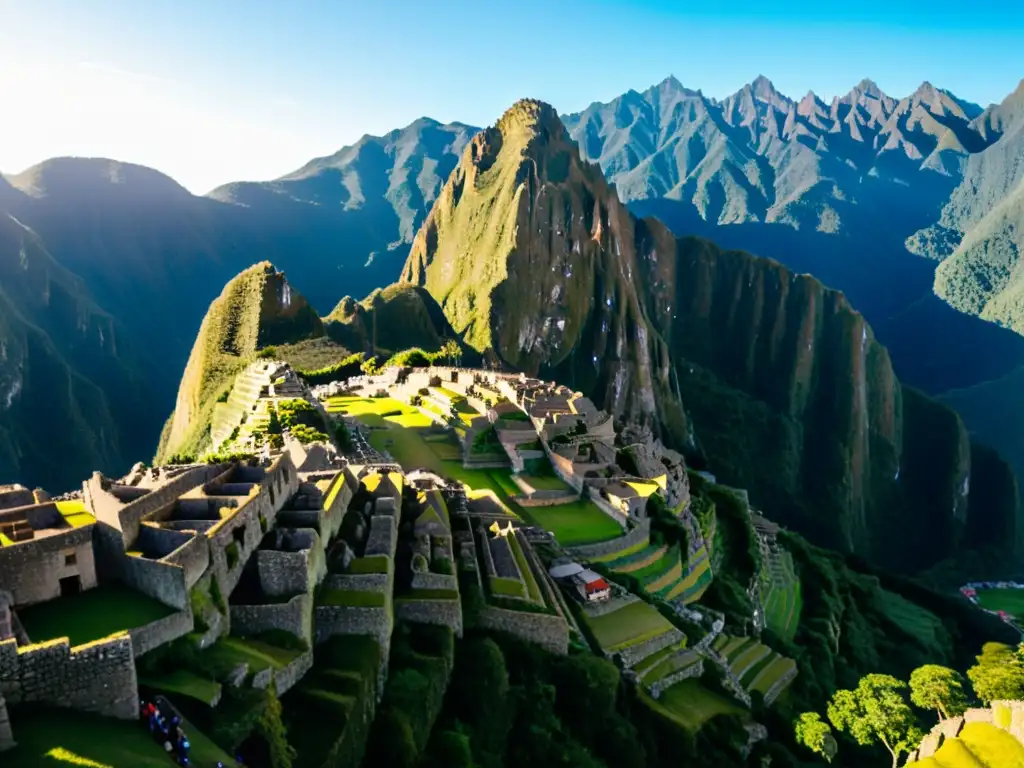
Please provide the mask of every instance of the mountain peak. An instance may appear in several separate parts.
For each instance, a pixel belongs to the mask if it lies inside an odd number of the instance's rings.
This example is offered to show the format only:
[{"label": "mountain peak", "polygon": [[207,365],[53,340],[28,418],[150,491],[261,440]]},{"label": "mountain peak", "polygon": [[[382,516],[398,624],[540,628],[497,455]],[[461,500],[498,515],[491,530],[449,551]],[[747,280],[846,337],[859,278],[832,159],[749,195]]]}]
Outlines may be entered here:
[{"label": "mountain peak", "polygon": [[864,95],[875,97],[879,97],[884,95],[878,85],[871,78],[864,78],[854,87],[853,91],[858,92]]},{"label": "mountain peak", "polygon": [[189,192],[170,177],[149,167],[103,158],[65,156],[48,159],[19,173],[5,177],[10,184],[24,193],[35,197],[92,194],[102,189],[108,193],[129,195],[135,200],[160,196],[190,196]]}]

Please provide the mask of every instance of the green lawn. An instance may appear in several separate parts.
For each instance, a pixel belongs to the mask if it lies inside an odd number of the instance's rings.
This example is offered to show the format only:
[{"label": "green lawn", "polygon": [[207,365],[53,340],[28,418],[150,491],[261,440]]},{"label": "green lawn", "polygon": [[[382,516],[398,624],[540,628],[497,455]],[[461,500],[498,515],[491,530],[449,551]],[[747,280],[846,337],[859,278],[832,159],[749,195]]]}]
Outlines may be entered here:
[{"label": "green lawn", "polygon": [[601,648],[609,651],[616,650],[648,640],[672,629],[673,625],[654,608],[642,601],[637,601],[613,612],[597,617],[586,617],[585,619]]},{"label": "green lawn", "polygon": [[525,597],[525,592],[523,583],[516,579],[500,577],[489,577],[489,585],[491,590],[495,595],[519,598]]},{"label": "green lawn", "polygon": [[572,490],[563,480],[556,475],[522,474],[521,478],[536,490],[563,491],[568,492]]},{"label": "green lawn", "polygon": [[387,573],[389,568],[390,558],[385,555],[372,555],[374,556],[358,557],[353,559],[349,564],[348,573],[353,574],[370,574]]},{"label": "green lawn", "polygon": [[76,595],[56,599],[19,610],[18,615],[32,642],[42,642],[67,636],[73,646],[93,641],[121,631],[140,627],[173,614],[174,610],[123,585],[114,583],[91,589]]},{"label": "green lawn", "polygon": [[216,699],[221,690],[220,684],[184,669],[178,669],[157,678],[139,678],[139,686],[144,686],[169,695],[183,695],[208,704]]},{"label": "green lawn", "polygon": [[319,605],[353,607],[376,608],[385,606],[385,595],[381,592],[354,590],[332,589],[324,589],[319,592],[317,601]]},{"label": "green lawn", "polygon": [[696,679],[686,679],[666,689],[657,701],[642,691],[641,697],[648,706],[691,731],[696,731],[709,719],[720,714],[743,714],[747,712],[737,703],[705,688]]},{"label": "green lawn", "polygon": [[532,507],[525,510],[524,514],[537,524],[552,532],[561,546],[572,546],[606,541],[620,537],[624,533],[622,527],[599,509],[591,500],[580,499],[573,502],[545,507]]},{"label": "green lawn", "polygon": [[985,609],[997,611],[1004,611],[1016,617],[1024,617],[1024,589],[978,589],[977,594],[978,603]]},{"label": "green lawn", "polygon": [[285,649],[251,638],[241,638],[229,636],[221,638],[207,649],[202,652],[205,659],[218,670],[218,678],[221,673],[226,674],[242,663],[248,664],[250,672],[254,673],[270,668],[281,669],[300,655],[302,651]]},{"label": "green lawn", "polygon": [[[3,768],[60,768],[70,766],[81,768],[166,768],[172,764],[144,727],[137,721],[122,721],[65,709],[32,708],[13,709],[13,727],[18,745],[13,751],[3,752]],[[192,764],[198,766],[211,766],[220,761],[227,765],[234,765],[234,760],[188,722],[184,725],[192,746],[190,755]]]}]

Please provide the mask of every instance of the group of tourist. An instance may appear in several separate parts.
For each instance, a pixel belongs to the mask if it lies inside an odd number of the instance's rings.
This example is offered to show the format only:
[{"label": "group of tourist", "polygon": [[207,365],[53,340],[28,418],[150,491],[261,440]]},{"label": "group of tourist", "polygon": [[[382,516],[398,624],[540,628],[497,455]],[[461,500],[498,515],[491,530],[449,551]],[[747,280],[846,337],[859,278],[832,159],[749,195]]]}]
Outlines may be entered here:
[{"label": "group of tourist", "polygon": [[148,702],[144,700],[140,702],[140,718],[156,741],[160,744],[166,753],[179,765],[186,766],[190,765],[189,756],[190,744],[181,724],[180,718],[174,713],[169,718],[155,702]]}]

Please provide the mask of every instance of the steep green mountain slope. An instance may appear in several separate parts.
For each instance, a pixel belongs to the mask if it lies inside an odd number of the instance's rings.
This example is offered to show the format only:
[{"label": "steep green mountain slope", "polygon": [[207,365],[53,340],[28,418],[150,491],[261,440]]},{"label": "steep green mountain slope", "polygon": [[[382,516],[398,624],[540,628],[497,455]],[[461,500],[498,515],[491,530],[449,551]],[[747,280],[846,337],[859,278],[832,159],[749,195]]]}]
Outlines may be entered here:
[{"label": "steep green mountain slope", "polygon": [[58,265],[35,233],[9,214],[0,210],[0,483],[17,481],[58,491],[73,489],[94,469],[124,470],[145,451],[151,431],[159,425],[147,408],[138,360],[114,320],[95,304],[81,280]]},{"label": "steep green mountain slope", "polygon": [[634,244],[634,220],[612,191],[597,167],[584,163],[553,108],[537,101],[522,101],[504,114],[497,124],[474,137],[413,243],[402,281],[423,286],[441,306],[456,331],[477,351],[494,353],[511,366],[532,373],[550,374],[597,397],[615,413],[672,426],[680,436],[686,434],[684,419],[670,396],[666,346],[655,334],[649,334],[641,297],[633,278],[640,271]]},{"label": "steep green mountain slope", "polygon": [[935,292],[956,307],[1024,333],[1024,312],[1021,308],[1023,284],[1019,258],[1024,239],[1024,85],[1024,81],[1000,104],[988,109],[971,124],[991,141],[985,150],[971,156],[965,167],[962,180],[943,208],[938,222],[914,235],[909,242],[911,248],[925,256],[944,260],[936,271]]},{"label": "steep green mountain slope", "polygon": [[378,289],[360,302],[349,296],[344,297],[324,320],[326,333],[336,342],[352,350],[384,354],[415,347],[431,351],[439,349],[445,339],[455,335],[442,311],[429,293],[419,287],[402,284],[394,284],[382,289]]},{"label": "steep green mountain slope", "polygon": [[180,384],[174,412],[164,429],[157,455],[159,461],[177,453],[195,454],[209,447],[211,419],[215,403],[230,387],[234,377],[251,361],[258,350],[268,346],[293,343],[324,336],[322,321],[301,295],[292,290],[283,273],[276,271],[268,261],[252,266],[228,282],[220,296],[212,303],[201,325]]},{"label": "steep green mountain slope", "polygon": [[[596,167],[586,164],[552,109],[536,101],[520,102],[470,144],[414,242],[402,279],[429,291],[466,342],[516,368],[553,377],[585,391],[618,415],[653,421],[671,441],[705,457],[726,482],[749,488],[754,502],[779,519],[809,533],[815,540],[907,568],[923,567],[954,548],[984,509],[970,500],[971,449],[966,430],[954,412],[900,385],[886,351],[842,295],[807,276],[797,276],[781,265],[696,238],[677,239],[656,219],[637,220],[627,212]],[[914,558],[903,553],[889,531],[891,525],[920,527],[922,540]],[[1016,524],[1016,503],[1011,498],[1008,509],[1010,529]],[[995,474],[1010,472],[995,458]]]}]

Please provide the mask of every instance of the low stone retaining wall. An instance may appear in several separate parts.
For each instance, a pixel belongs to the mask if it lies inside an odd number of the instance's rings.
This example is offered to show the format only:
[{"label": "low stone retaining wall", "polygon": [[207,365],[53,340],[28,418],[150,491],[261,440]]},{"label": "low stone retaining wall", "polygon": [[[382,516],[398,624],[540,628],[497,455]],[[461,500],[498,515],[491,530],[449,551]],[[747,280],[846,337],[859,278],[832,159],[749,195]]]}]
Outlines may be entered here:
[{"label": "low stone retaining wall", "polygon": [[138,657],[160,646],[185,635],[192,631],[194,627],[194,619],[191,608],[175,613],[156,621],[129,631],[132,641],[134,655]]},{"label": "low stone retaining wall", "polygon": [[258,605],[230,605],[231,628],[233,633],[240,636],[256,636],[272,630],[282,630],[311,642],[312,638],[312,618],[313,608],[312,597],[306,593],[294,597],[285,603]]},{"label": "low stone retaining wall", "polygon": [[295,685],[312,668],[314,659],[313,651],[309,650],[299,656],[287,665],[274,673],[274,683],[277,695],[282,695]]},{"label": "low stone retaining wall", "polygon": [[458,589],[457,577],[453,575],[439,574],[427,572],[414,572],[412,580],[412,589]]},{"label": "low stone retaining wall", "polygon": [[644,642],[628,647],[616,653],[621,658],[623,667],[627,669],[631,668],[644,659],[670,646],[682,643],[686,639],[684,633],[676,628]]},{"label": "low stone retaining wall", "polygon": [[764,696],[764,704],[767,706],[771,705],[774,701],[785,689],[792,679],[796,677],[798,671],[795,667],[786,673],[768,690]]},{"label": "low stone retaining wall", "polygon": [[394,605],[396,619],[414,622],[446,626],[450,627],[459,638],[463,635],[463,625],[461,605],[460,600],[419,600],[411,598],[396,598]]},{"label": "low stone retaining wall", "polygon": [[397,540],[396,521],[393,515],[378,515],[372,517],[370,523],[370,532],[364,552],[365,556],[382,555],[393,556]]},{"label": "low stone retaining wall", "polygon": [[[320,605],[314,608],[314,636],[315,644],[319,644],[336,635],[370,635],[376,638],[382,647],[382,653],[390,647],[390,638],[393,626],[390,606],[370,608],[365,607],[331,606]],[[386,665],[386,653],[383,658]]]},{"label": "low stone retaining wall", "polygon": [[622,594],[605,601],[589,603],[583,609],[585,614],[591,618],[596,618],[618,610],[641,599],[637,596],[627,592],[623,592]]},{"label": "low stone retaining wall", "polygon": [[390,591],[390,578],[388,573],[369,573],[367,574],[334,574],[327,576],[324,582],[325,588],[333,589],[363,591],[384,593]]},{"label": "low stone retaining wall", "polygon": [[554,492],[556,495],[546,495],[552,493],[549,491],[537,491],[529,496],[520,496],[515,498],[516,502],[525,507],[544,507],[555,506],[575,502],[580,497],[574,493]]},{"label": "low stone retaining wall", "polygon": [[649,686],[648,690],[653,699],[658,699],[664,691],[677,683],[689,678],[700,677],[704,670],[703,659],[698,659],[695,663],[683,669],[677,671],[657,681]]},{"label": "low stone retaining wall", "polygon": [[476,625],[482,628],[509,633],[535,643],[554,653],[564,655],[568,654],[568,627],[563,618],[543,614],[514,611],[488,606],[478,614]]},{"label": "low stone retaining wall", "polygon": [[650,533],[649,522],[646,521],[638,524],[622,537],[608,541],[587,545],[583,545],[569,548],[570,552],[576,556],[584,559],[597,557],[612,554],[649,541]]},{"label": "low stone retaining wall", "polygon": [[72,647],[66,638],[19,648],[13,639],[0,641],[0,690],[11,705],[36,702],[124,719],[138,718],[138,689],[131,636],[127,632],[90,643]]}]

